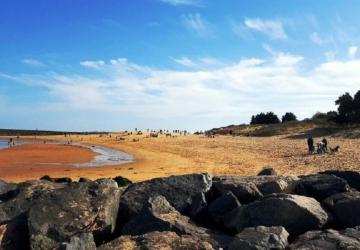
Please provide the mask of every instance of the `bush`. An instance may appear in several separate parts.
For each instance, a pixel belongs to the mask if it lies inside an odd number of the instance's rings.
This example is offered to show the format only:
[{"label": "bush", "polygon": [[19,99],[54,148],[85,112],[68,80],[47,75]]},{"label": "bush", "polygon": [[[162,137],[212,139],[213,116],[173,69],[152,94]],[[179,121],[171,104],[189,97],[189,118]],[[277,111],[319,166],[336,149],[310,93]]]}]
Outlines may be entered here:
[{"label": "bush", "polygon": [[250,124],[275,124],[280,123],[280,121],[277,115],[272,112],[267,112],[269,113],[261,113],[254,116],[252,116]]},{"label": "bush", "polygon": [[335,102],[335,103],[338,107],[338,112],[337,119],[336,119],[338,123],[346,124],[355,123],[360,123],[360,91],[358,91],[353,97],[347,92],[338,98]]},{"label": "bush", "polygon": [[282,123],[283,123],[291,121],[297,121],[297,117],[292,112],[289,112],[285,113],[282,117]]}]

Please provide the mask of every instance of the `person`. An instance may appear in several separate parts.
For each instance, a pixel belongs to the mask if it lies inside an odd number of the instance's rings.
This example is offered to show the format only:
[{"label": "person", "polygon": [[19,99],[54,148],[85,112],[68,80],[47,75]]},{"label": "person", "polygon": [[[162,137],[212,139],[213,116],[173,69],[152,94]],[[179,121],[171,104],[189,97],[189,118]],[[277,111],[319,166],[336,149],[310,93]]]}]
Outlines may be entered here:
[{"label": "person", "polygon": [[327,152],[328,151],[328,147],[326,146],[328,146],[328,142],[326,138],[323,138],[322,143],[323,143],[324,151]]},{"label": "person", "polygon": [[314,148],[314,141],[312,136],[309,136],[307,140],[308,148],[309,153],[311,154],[313,153],[315,149]]}]

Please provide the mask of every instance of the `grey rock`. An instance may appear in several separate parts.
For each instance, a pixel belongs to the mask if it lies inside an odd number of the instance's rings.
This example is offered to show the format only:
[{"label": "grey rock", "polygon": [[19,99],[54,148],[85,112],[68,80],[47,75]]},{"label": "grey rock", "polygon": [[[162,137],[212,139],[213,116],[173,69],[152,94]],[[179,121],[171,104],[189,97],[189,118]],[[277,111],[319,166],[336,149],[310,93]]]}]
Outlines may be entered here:
[{"label": "grey rock", "polygon": [[92,233],[84,233],[77,236],[72,236],[69,243],[63,243],[60,249],[65,250],[96,250],[96,245],[94,241],[94,238]]},{"label": "grey rock", "polygon": [[124,187],[129,185],[132,184],[132,180],[131,182],[130,180],[126,178],[121,176],[118,176],[112,179],[115,181],[116,181],[119,187]]},{"label": "grey rock", "polygon": [[238,208],[229,213],[225,221],[225,226],[229,228],[233,228],[240,232],[246,227],[265,226],[283,226],[292,236],[301,234],[309,230],[313,230],[321,228],[328,221],[328,216],[321,206],[319,202],[312,198],[297,195],[283,194],[272,194],[260,200]]},{"label": "grey rock", "polygon": [[285,228],[281,227],[271,227],[257,226],[259,227],[246,228],[240,233],[235,236],[233,241],[230,244],[228,250],[239,250],[237,249],[246,250],[256,250],[279,249],[285,249],[288,244],[288,237],[289,235]]},{"label": "grey rock", "polygon": [[323,174],[334,175],[347,181],[350,187],[360,191],[360,173],[358,172],[352,171],[348,171],[330,170],[326,170],[328,171],[320,172],[320,174]]},{"label": "grey rock", "polygon": [[300,236],[290,245],[289,249],[304,250],[321,250],[325,249],[327,250],[350,249],[360,249],[360,232],[358,228],[350,228],[342,231],[338,231],[330,229],[323,231],[310,231]]},{"label": "grey rock", "polygon": [[163,196],[158,196],[154,198],[150,198],[147,207],[137,216],[124,226],[123,230],[123,234],[130,235],[139,235],[155,231],[171,231],[175,232],[179,235],[191,235],[210,243],[215,248],[226,247],[232,238],[221,233],[197,226],[191,222],[189,218],[180,214],[177,210],[175,210]]},{"label": "grey rock", "polygon": [[337,227],[344,228],[352,227],[360,225],[360,192],[346,192],[344,193],[340,193],[329,197],[322,202],[323,206],[329,210],[332,214],[334,219],[334,223],[335,223]]},{"label": "grey rock", "polygon": [[260,171],[257,175],[257,176],[268,175],[272,175],[276,176],[277,174],[277,172],[272,168],[264,168],[264,169]]},{"label": "grey rock", "polygon": [[299,181],[295,189],[295,193],[301,195],[312,197],[320,201],[325,198],[337,193],[345,192],[349,191],[350,188],[348,184],[345,180],[333,175],[319,174],[314,175],[303,176]]},{"label": "grey rock", "polygon": [[139,213],[147,203],[149,197],[154,197],[160,195],[165,197],[173,207],[182,213],[189,214],[192,202],[194,197],[202,193],[206,193],[211,188],[212,182],[212,177],[207,174],[190,174],[192,175],[174,176],[163,178],[158,178],[147,181],[132,184],[126,189],[121,198],[120,205],[119,224],[124,224]]},{"label": "grey rock", "polygon": [[69,243],[73,237],[83,233],[93,233],[96,242],[98,243],[108,239],[115,228],[120,196],[120,191],[117,185],[113,180],[107,179],[92,182],[80,183],[73,183],[67,187],[59,189],[45,195],[41,196],[31,208],[29,212],[28,224],[30,237],[31,249],[51,249],[60,247],[64,243]]},{"label": "grey rock", "polygon": [[264,195],[268,195],[274,193],[291,193],[294,189],[298,180],[298,177],[286,176],[265,176],[243,177],[214,177],[213,181],[214,191],[220,195],[224,194],[229,191],[233,192],[233,193],[238,199],[242,203],[247,203],[251,202],[260,198]]},{"label": "grey rock", "polygon": [[2,180],[0,180],[0,202],[5,201],[12,198],[16,193],[17,189],[17,186],[15,184],[11,184],[6,182]]},{"label": "grey rock", "polygon": [[22,216],[29,211],[29,210],[38,200],[41,196],[54,190],[63,188],[66,186],[63,184],[55,183],[46,181],[42,181],[36,180],[38,181],[29,181],[18,184],[16,192],[12,197],[4,202],[0,203],[0,224],[4,224]]},{"label": "grey rock", "polygon": [[230,191],[225,194],[219,197],[210,204],[208,208],[208,213],[213,221],[219,225],[223,225],[226,214],[230,212],[234,209],[240,207],[241,205],[237,198],[236,199],[235,195]]},{"label": "grey rock", "polygon": [[42,180],[46,180],[51,182],[62,183],[71,183],[72,181],[72,179],[68,177],[53,178],[47,175],[44,176],[39,179]]},{"label": "grey rock", "polygon": [[214,250],[211,244],[201,239],[195,237],[191,235],[182,235],[180,236],[173,232],[167,231],[161,232],[151,232],[143,235],[133,236],[126,235],[118,238],[104,245],[99,246],[97,250],[112,250],[116,249],[127,250],[158,250],[162,249],[187,250],[191,249],[194,250]]}]

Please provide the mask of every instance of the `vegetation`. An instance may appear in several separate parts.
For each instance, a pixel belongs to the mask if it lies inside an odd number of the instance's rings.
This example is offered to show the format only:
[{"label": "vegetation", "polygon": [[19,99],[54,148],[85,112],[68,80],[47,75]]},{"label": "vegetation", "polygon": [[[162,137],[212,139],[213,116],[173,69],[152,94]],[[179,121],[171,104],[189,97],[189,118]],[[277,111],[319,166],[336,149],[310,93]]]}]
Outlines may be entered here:
[{"label": "vegetation", "polygon": [[252,125],[257,124],[276,124],[280,123],[280,121],[277,115],[272,112],[268,112],[265,114],[266,113],[261,113],[254,116],[252,116],[250,124]]},{"label": "vegetation", "polygon": [[338,107],[338,114],[336,118],[336,121],[341,124],[349,124],[360,123],[360,91],[358,91],[353,97],[347,92],[338,98],[335,102],[335,103]]},{"label": "vegetation", "polygon": [[294,113],[290,112],[285,113],[282,117],[282,123],[293,121],[297,121],[297,118]]}]

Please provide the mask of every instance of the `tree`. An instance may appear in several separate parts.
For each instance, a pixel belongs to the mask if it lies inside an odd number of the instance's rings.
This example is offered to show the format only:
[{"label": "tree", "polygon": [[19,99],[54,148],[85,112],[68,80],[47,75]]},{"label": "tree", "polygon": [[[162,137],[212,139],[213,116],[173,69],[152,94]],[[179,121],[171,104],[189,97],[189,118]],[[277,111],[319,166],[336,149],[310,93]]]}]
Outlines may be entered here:
[{"label": "tree", "polygon": [[273,124],[280,123],[280,121],[276,114],[272,113],[274,112],[269,112],[265,114],[265,113],[261,112],[263,113],[258,114],[254,116],[252,116],[250,124]]},{"label": "tree", "polygon": [[346,93],[339,97],[335,102],[335,104],[339,106],[338,109],[338,119],[337,119],[339,123],[349,123],[353,122],[354,114],[354,100],[352,96],[347,92]]},{"label": "tree", "polygon": [[285,113],[282,117],[282,123],[288,122],[291,121],[297,121],[297,118],[294,113],[290,112]]}]

